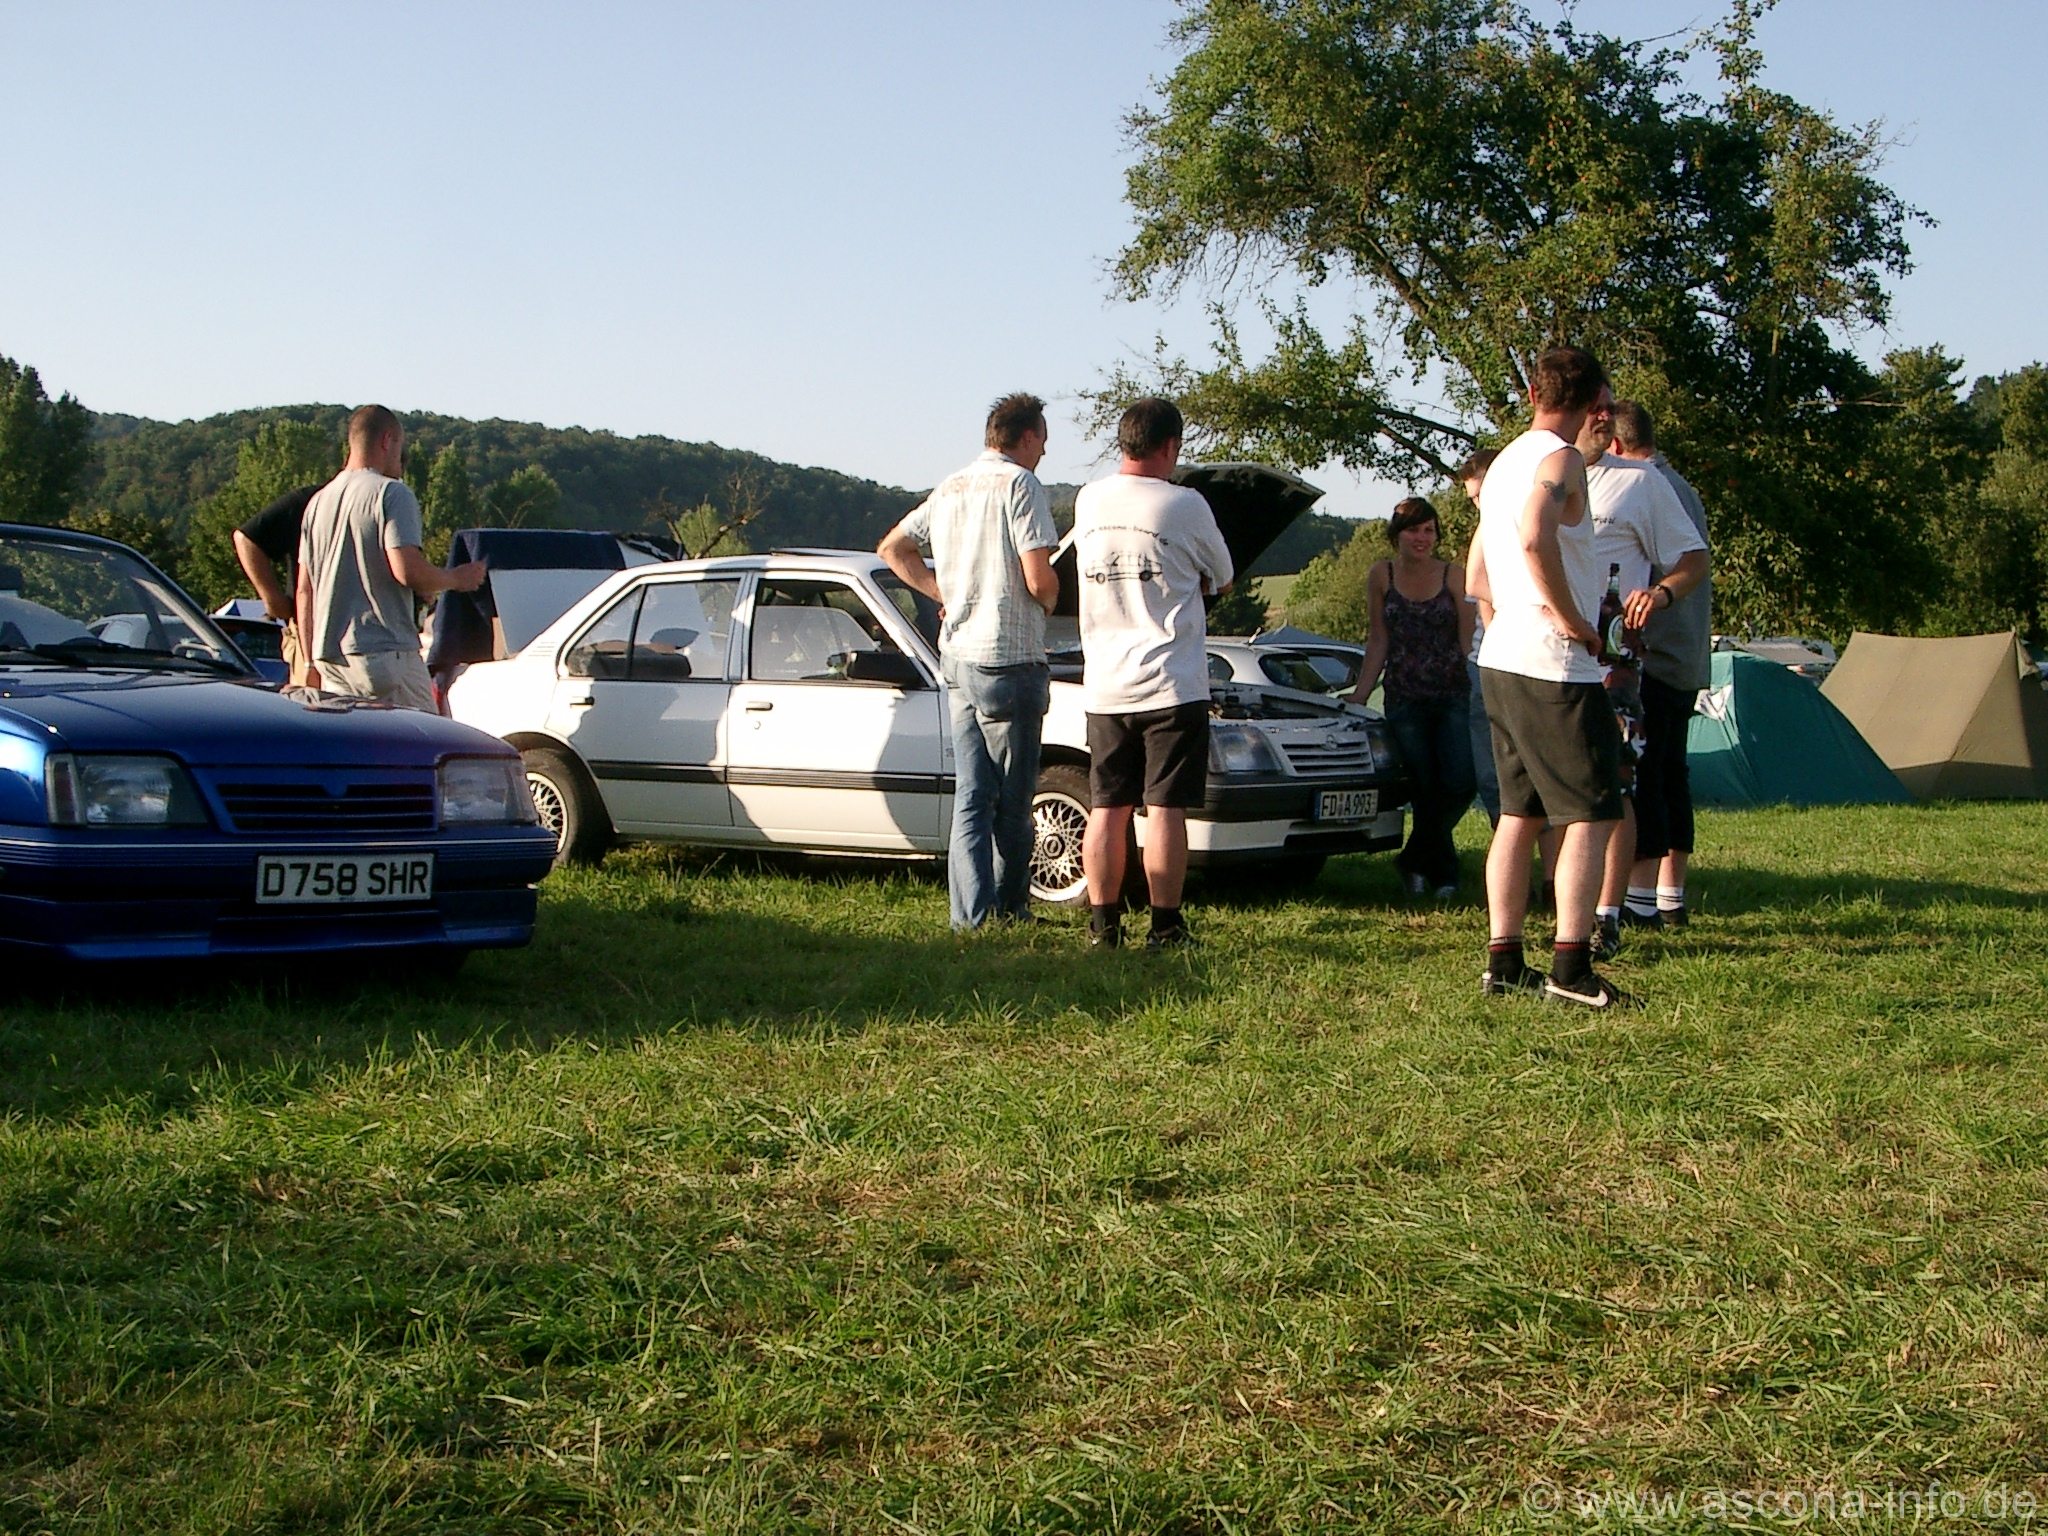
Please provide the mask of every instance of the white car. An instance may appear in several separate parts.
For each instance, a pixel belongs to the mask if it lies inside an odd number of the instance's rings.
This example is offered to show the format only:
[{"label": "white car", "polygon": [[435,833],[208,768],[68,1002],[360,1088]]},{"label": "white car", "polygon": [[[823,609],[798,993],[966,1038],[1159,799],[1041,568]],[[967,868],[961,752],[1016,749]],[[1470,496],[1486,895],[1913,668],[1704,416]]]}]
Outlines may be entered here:
[{"label": "white car", "polygon": [[[635,567],[612,574],[510,658],[464,666],[447,688],[449,713],[521,748],[542,820],[556,831],[563,861],[594,861],[619,837],[877,856],[943,857],[950,826],[953,766],[946,697],[935,650],[937,610],[869,552],[786,551]],[[1309,878],[1328,854],[1398,847],[1408,791],[1391,738],[1378,718],[1334,700],[1268,685],[1216,683],[1208,800],[1187,822],[1192,865],[1263,864]],[[1032,890],[1039,900],[1082,901],[1081,843],[1088,807],[1086,728],[1079,687],[1055,668],[1036,806]]]}]

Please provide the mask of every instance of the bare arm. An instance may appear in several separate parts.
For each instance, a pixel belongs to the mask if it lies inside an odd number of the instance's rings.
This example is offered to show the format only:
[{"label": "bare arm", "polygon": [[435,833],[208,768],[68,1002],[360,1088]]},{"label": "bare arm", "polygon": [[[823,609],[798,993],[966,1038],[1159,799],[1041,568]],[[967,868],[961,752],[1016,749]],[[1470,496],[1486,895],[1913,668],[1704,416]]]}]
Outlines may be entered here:
[{"label": "bare arm", "polygon": [[1350,696],[1351,702],[1365,704],[1379,681],[1387,659],[1389,641],[1384,622],[1384,605],[1391,569],[1389,562],[1377,562],[1368,572],[1368,638],[1357,681]]},{"label": "bare arm", "polygon": [[1024,551],[1020,557],[1026,587],[1032,597],[1048,615],[1053,611],[1058,599],[1058,579],[1051,560],[1051,551],[1040,548]]},{"label": "bare arm", "polygon": [[232,532],[232,543],[239,565],[250,581],[270,618],[288,622],[293,616],[294,598],[287,595],[279,578],[277,568],[266,553],[238,529]]},{"label": "bare arm", "polygon": [[1559,543],[1559,528],[1576,525],[1585,515],[1586,499],[1584,461],[1576,448],[1565,446],[1543,459],[1520,521],[1521,547],[1539,596],[1559,633],[1597,655],[1600,642],[1596,629],[1579,611],[1571,593]]},{"label": "bare arm", "polygon": [[295,596],[296,622],[306,666],[305,686],[318,690],[321,686],[321,681],[312,647],[312,630],[313,594],[309,573],[302,559],[298,567]]},{"label": "bare arm", "polygon": [[943,602],[935,575],[926,563],[917,542],[904,532],[900,523],[882,538],[875,551],[895,574],[913,589],[936,602]]},{"label": "bare arm", "polygon": [[483,561],[473,561],[457,567],[444,569],[429,562],[417,544],[386,547],[385,553],[392,576],[419,597],[431,597],[447,590],[473,592],[481,585],[486,569]]},{"label": "bare arm", "polygon": [[1692,550],[1680,556],[1670,570],[1649,588],[1639,589],[1629,594],[1624,606],[1624,621],[1628,628],[1639,630],[1645,627],[1653,615],[1695,588],[1707,577],[1710,558],[1705,550]]},{"label": "bare arm", "polygon": [[1478,618],[1483,624],[1492,625],[1494,613],[1490,583],[1487,576],[1481,539],[1476,529],[1469,551],[1465,578],[1466,590],[1476,604]]}]

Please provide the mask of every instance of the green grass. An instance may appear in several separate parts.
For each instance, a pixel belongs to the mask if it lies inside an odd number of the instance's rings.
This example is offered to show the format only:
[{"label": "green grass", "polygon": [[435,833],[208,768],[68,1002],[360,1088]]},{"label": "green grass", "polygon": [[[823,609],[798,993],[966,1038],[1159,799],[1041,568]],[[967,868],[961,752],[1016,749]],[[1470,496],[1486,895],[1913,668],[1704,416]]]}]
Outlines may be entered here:
[{"label": "green grass", "polygon": [[[1529,1491],[1921,1490],[2048,1495],[2046,805],[1750,813],[1705,818],[1690,931],[1638,940],[1611,972],[1651,1000],[1645,1015],[1587,1017],[1476,993],[1486,927],[1477,907],[1406,908],[1385,858],[1337,862],[1305,900],[1190,899],[1206,947],[1193,955],[1085,954],[1073,920],[962,941],[947,933],[942,885],[875,866],[782,869],[639,850],[548,884],[532,948],[476,958],[455,981],[204,976],[34,988],[0,1015],[0,1529],[61,1532],[1218,1532],[1575,1528],[1624,1518],[1542,1520]],[[1656,1530],[1726,1529],[1690,1511]]]}]

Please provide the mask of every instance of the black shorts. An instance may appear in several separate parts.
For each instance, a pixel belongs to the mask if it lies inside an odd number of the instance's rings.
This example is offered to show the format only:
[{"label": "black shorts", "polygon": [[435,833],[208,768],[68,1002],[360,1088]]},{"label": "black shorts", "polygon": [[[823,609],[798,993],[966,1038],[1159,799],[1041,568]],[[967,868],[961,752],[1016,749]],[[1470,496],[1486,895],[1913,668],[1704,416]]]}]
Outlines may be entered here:
[{"label": "black shorts", "polygon": [[1197,701],[1170,708],[1126,714],[1087,714],[1087,735],[1090,755],[1090,797],[1095,807],[1153,806],[1194,809],[1205,803],[1210,703]]},{"label": "black shorts", "polygon": [[1483,690],[1493,739],[1503,815],[1542,818],[1558,823],[1617,820],[1623,809],[1618,785],[1620,738],[1612,703],[1600,683],[1565,683],[1483,668]]}]

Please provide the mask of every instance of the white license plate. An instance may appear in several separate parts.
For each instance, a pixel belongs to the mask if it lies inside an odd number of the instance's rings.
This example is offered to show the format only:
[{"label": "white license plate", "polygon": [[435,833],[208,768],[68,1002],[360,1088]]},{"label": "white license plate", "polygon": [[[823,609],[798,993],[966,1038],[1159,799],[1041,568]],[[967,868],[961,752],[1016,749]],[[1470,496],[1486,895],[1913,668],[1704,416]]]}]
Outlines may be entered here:
[{"label": "white license plate", "polygon": [[257,904],[319,904],[374,903],[426,900],[431,897],[434,855],[428,852],[398,855],[262,856],[257,863]]},{"label": "white license plate", "polygon": [[1316,816],[1317,821],[1347,821],[1368,819],[1376,815],[1378,808],[1378,790],[1372,789],[1321,792],[1317,799]]}]

